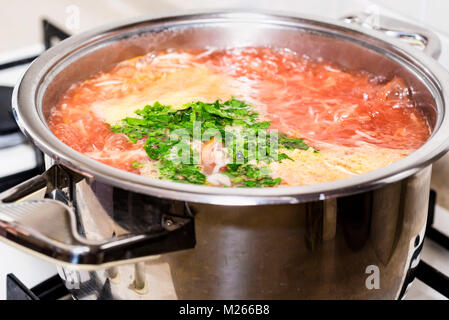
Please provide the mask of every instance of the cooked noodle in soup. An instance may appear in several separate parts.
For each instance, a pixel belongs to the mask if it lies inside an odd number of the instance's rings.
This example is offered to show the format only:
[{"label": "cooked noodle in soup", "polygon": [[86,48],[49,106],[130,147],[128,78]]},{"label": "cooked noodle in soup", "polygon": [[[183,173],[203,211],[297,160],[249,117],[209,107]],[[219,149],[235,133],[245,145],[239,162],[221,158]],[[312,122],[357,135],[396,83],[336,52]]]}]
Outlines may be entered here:
[{"label": "cooked noodle in soup", "polygon": [[432,133],[424,115],[415,105],[410,90],[401,78],[395,77],[387,81],[366,72],[350,72],[328,62],[299,55],[289,50],[263,47],[198,50],[168,50],[149,54],[121,62],[109,71],[98,74],[71,87],[52,110],[49,125],[53,133],[67,145],[93,159],[114,167],[152,178],[204,185],[235,187],[269,187],[305,185],[332,181],[368,172],[390,164],[408,155],[422,145]]}]

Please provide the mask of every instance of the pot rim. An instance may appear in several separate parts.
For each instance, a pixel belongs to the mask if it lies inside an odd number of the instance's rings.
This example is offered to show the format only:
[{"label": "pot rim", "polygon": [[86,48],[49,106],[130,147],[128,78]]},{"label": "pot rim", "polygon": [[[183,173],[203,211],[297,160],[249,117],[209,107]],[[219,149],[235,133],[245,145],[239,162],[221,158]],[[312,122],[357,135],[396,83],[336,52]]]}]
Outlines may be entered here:
[{"label": "pot rim", "polygon": [[[44,53],[33,62],[14,89],[12,102],[14,115],[22,131],[34,142],[36,146],[59,163],[87,177],[125,189],[162,198],[185,201],[227,205],[248,205],[294,203],[321,200],[368,191],[404,179],[430,164],[449,150],[449,118],[445,109],[446,104],[449,99],[449,73],[433,59],[421,52],[375,31],[333,20],[307,16],[285,15],[281,13],[269,13],[261,11],[238,11],[232,10],[206,13],[185,13],[167,16],[146,16],[129,19],[98,28],[70,37]],[[437,120],[432,134],[424,145],[408,156],[389,165],[367,173],[339,180],[311,185],[273,188],[228,188],[193,185],[144,177],[100,163],[71,148],[55,137],[46,124],[42,114],[38,108],[37,103],[43,96],[41,85],[44,80],[49,78],[56,67],[69,59],[80,50],[132,28],[145,27],[176,26],[180,24],[194,25],[200,23],[228,23],[237,22],[264,24],[273,24],[289,27],[309,27],[320,28],[329,32],[338,32],[375,50],[379,50],[409,67],[434,95],[437,111]]]}]

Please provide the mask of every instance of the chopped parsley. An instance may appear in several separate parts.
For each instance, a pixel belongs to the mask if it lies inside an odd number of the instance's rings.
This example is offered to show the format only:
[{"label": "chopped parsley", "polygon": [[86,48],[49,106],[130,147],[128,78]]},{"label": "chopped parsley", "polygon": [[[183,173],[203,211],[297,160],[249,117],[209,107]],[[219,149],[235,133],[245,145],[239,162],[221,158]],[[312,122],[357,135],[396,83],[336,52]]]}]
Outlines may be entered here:
[{"label": "chopped parsley", "polygon": [[[139,118],[128,117],[122,120],[121,125],[114,125],[110,127],[113,132],[126,134],[133,143],[146,138],[144,149],[151,160],[157,161],[161,178],[200,185],[206,183],[206,176],[202,171],[200,164],[200,154],[191,147],[195,141],[203,142],[209,141],[213,138],[222,143],[226,146],[231,163],[227,164],[227,169],[223,174],[227,175],[234,185],[244,187],[266,187],[281,184],[281,178],[272,179],[268,166],[258,166],[248,163],[253,160],[267,164],[273,161],[292,160],[286,153],[278,153],[279,146],[289,150],[296,149],[306,150],[310,147],[300,138],[292,138],[283,133],[276,135],[267,131],[271,121],[258,121],[258,113],[249,105],[243,101],[233,98],[223,103],[217,101],[213,103],[206,103],[199,101],[185,104],[180,108],[176,109],[158,102],[135,111]],[[141,162],[133,161],[132,168],[142,168]]]},{"label": "chopped parsley", "polygon": [[143,168],[144,166],[144,164],[139,162],[136,160],[132,162],[131,167],[134,168]]},{"label": "chopped parsley", "polygon": [[230,177],[233,183],[245,187],[270,187],[281,184],[281,179],[277,178],[273,179],[270,174],[269,167],[262,167],[260,168],[250,164],[232,164],[227,165],[228,169],[229,170],[223,173]]},{"label": "chopped parsley", "polygon": [[281,133],[279,137],[279,141],[280,145],[281,145],[287,149],[291,150],[296,149],[307,150],[310,148],[309,147],[302,139],[298,138],[289,138],[285,133]]}]

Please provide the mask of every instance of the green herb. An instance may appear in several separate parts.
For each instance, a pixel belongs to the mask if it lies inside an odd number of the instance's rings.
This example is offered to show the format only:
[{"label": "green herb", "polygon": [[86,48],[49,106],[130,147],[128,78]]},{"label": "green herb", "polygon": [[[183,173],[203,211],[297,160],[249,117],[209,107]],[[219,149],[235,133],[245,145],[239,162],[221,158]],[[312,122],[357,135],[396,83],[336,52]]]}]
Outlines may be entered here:
[{"label": "green herb", "polygon": [[296,138],[289,138],[285,133],[281,133],[279,139],[279,144],[290,150],[296,149],[307,150],[309,149],[309,146],[302,140],[304,139]]},{"label": "green herb", "polygon": [[282,153],[278,155],[278,161],[280,161],[284,159],[287,159],[293,161],[293,159],[289,157],[289,156],[284,153]]},{"label": "green herb", "polygon": [[[161,178],[182,182],[197,184],[206,184],[206,177],[201,170],[198,153],[193,151],[189,143],[190,139],[208,141],[213,137],[226,137],[227,141],[220,141],[225,143],[233,163],[228,164],[229,171],[225,172],[231,179],[234,184],[246,187],[254,187],[275,186],[281,182],[280,178],[272,179],[268,167],[260,168],[247,163],[251,160],[262,161],[267,164],[273,161],[292,160],[286,153],[278,153],[278,145],[287,149],[299,149],[306,150],[310,147],[301,139],[290,138],[285,134],[279,134],[279,141],[271,141],[278,138],[268,134],[267,129],[270,125],[271,121],[258,121],[258,113],[249,105],[243,101],[234,98],[222,103],[218,101],[211,103],[206,103],[199,101],[185,104],[181,108],[176,109],[158,102],[135,111],[140,118],[128,117],[122,120],[122,124],[110,126],[113,132],[126,134],[133,143],[146,138],[144,149],[150,159],[158,162]],[[140,168],[141,164],[133,161],[132,168]],[[188,158],[183,157],[183,151],[187,151]],[[175,161],[174,156],[181,157],[181,161]]]},{"label": "green herb", "polygon": [[232,163],[227,165],[229,170],[223,173],[229,176],[232,182],[243,187],[271,187],[282,183],[280,178],[273,179],[270,175],[269,168],[265,167],[260,167],[260,168],[250,164],[236,164]]},{"label": "green herb", "polygon": [[170,161],[162,161],[163,165],[161,166],[160,171],[161,175],[166,178],[174,181],[181,182],[196,184],[205,184],[206,180],[206,176],[202,173],[199,167],[188,164],[175,164]]},{"label": "green herb", "polygon": [[141,163],[136,160],[132,162],[131,167],[134,168],[142,168],[144,167],[144,163]]}]

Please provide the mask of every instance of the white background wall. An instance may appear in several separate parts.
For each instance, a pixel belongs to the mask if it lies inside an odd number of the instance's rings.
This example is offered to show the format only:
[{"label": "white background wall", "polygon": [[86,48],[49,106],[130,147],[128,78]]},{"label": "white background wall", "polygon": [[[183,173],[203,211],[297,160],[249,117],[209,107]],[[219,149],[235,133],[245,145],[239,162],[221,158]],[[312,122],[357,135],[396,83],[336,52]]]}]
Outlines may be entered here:
[{"label": "white background wall", "polygon": [[[67,0],[14,0],[0,0],[0,52],[7,50],[15,49],[40,42],[41,34],[40,21],[41,17],[47,17],[63,26],[68,24],[71,33],[78,32],[99,25],[119,19],[132,16],[153,13],[170,12],[181,9],[194,10],[203,10],[221,8],[255,8],[273,10],[281,10],[291,13],[304,13],[332,17],[336,18],[349,12],[366,9],[373,5],[379,5],[382,12],[387,11],[405,15],[423,25],[435,28],[442,32],[449,32],[449,20],[446,15],[449,10],[449,1],[445,0],[309,0],[189,0]],[[79,8],[79,28],[71,28],[70,14],[73,5]]]}]

